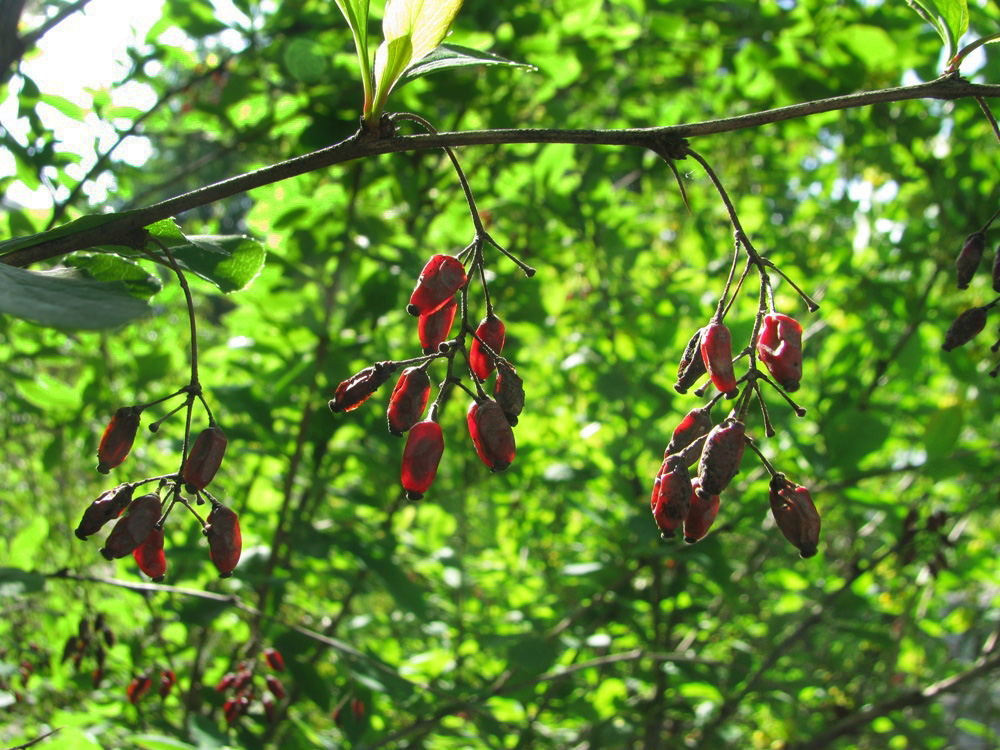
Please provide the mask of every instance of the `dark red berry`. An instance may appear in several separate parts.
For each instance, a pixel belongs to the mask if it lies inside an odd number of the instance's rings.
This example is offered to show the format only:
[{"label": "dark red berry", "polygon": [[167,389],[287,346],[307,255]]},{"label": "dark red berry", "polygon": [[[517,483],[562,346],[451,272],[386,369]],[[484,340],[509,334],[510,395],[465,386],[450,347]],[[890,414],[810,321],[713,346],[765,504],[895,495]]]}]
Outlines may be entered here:
[{"label": "dark red berry", "polygon": [[148,693],[152,686],[152,680],[149,674],[145,673],[132,679],[127,688],[126,692],[129,702],[135,705]]},{"label": "dark red berry", "polygon": [[167,669],[162,671],[158,690],[161,698],[166,698],[176,681],[176,676],[172,669]]},{"label": "dark red berry", "polygon": [[800,551],[801,557],[806,558],[813,556],[817,553],[817,547],[821,524],[820,517],[809,492],[806,488],[791,482],[779,473],[771,478],[769,498],[772,514],[779,528],[788,541]]},{"label": "dark red berry", "polygon": [[386,382],[397,369],[397,365],[393,362],[386,361],[377,363],[364,369],[341,383],[336,390],[334,398],[328,402],[329,408],[335,413],[342,411],[350,411],[359,407],[365,401],[382,385]]},{"label": "dark red berry", "polygon": [[716,494],[707,496],[700,494],[700,479],[696,477],[692,481],[692,492],[690,509],[684,523],[684,538],[686,543],[694,543],[703,538],[708,532],[718,514],[720,503],[720,496]]},{"label": "dark red berry", "polygon": [[739,467],[745,447],[745,424],[730,417],[711,430],[707,436],[700,460],[698,474],[700,481],[700,494],[709,496],[721,494],[738,472]]},{"label": "dark red berry", "polygon": [[474,402],[470,407],[467,416],[469,430],[479,457],[494,472],[500,472],[509,467],[515,456],[515,441],[511,426],[498,403],[490,399],[479,403]]},{"label": "dark red berry", "polygon": [[285,666],[283,658],[280,652],[276,649],[268,647],[263,650],[263,655],[269,667],[273,670],[279,672],[285,672]]},{"label": "dark red berry", "polygon": [[987,306],[970,308],[961,313],[946,332],[942,349],[947,352],[969,342],[984,329],[987,321]]},{"label": "dark red berry", "polygon": [[418,422],[422,416],[430,394],[431,382],[425,368],[411,367],[403,371],[391,395],[387,415],[388,427],[391,434],[400,436]]},{"label": "dark red berry", "polygon": [[974,232],[965,239],[963,246],[956,260],[958,289],[967,289],[979,266],[985,249],[985,234],[981,232]]},{"label": "dark red berry", "polygon": [[184,464],[182,478],[187,486],[196,490],[204,489],[212,480],[220,467],[224,456],[227,444],[227,439],[223,431],[217,426],[211,426],[201,432],[196,439]]},{"label": "dark red berry", "polygon": [[164,533],[162,529],[154,527],[144,541],[133,552],[133,556],[140,570],[155,582],[163,581],[166,568],[166,564],[164,548]]},{"label": "dark red berry", "polygon": [[432,313],[420,315],[418,319],[418,336],[424,353],[429,354],[437,352],[439,347],[449,336],[457,310],[457,304],[453,297],[447,300],[445,304]]},{"label": "dark red berry", "polygon": [[701,407],[692,410],[685,416],[674,431],[664,454],[664,458],[682,451],[690,445],[700,437],[707,434],[713,426],[709,407]]},{"label": "dark red berry", "polygon": [[408,434],[402,460],[401,481],[408,498],[412,500],[420,499],[433,483],[444,448],[443,434],[440,425],[435,421],[427,420],[418,423],[411,428]]},{"label": "dark red berry", "polygon": [[791,317],[778,313],[764,315],[756,346],[758,356],[772,376],[785,391],[792,392],[798,390],[802,374],[802,345],[801,341],[802,329],[800,324]]},{"label": "dark red berry", "polygon": [[407,308],[410,314],[416,316],[432,313],[446,303],[466,281],[465,271],[462,263],[454,256],[440,254],[432,256],[421,272]]},{"label": "dark red berry", "polygon": [[656,478],[651,499],[652,510],[655,522],[664,538],[672,537],[677,529],[682,525],[689,512],[692,490],[692,484],[688,468],[680,459],[670,457],[665,459]]},{"label": "dark red berry", "polygon": [[98,471],[105,474],[122,463],[128,455],[133,445],[140,422],[141,408],[134,406],[118,408],[105,430],[98,449]]},{"label": "dark red berry", "polygon": [[[470,349],[469,362],[470,368],[479,380],[484,381],[495,368],[495,355],[500,355],[505,339],[505,327],[501,320],[495,315],[490,315],[483,319],[478,326]],[[492,355],[486,348],[492,349]]]},{"label": "dark red berry", "polygon": [[124,484],[105,492],[86,509],[74,535],[83,540],[101,529],[107,522],[118,517],[131,501],[134,489],[134,485]]},{"label": "dark red berry", "polygon": [[673,388],[679,393],[683,394],[706,373],[705,363],[701,353],[701,340],[704,329],[699,329],[689,341],[679,363],[678,370],[678,379]]},{"label": "dark red berry", "polygon": [[241,556],[242,540],[238,516],[233,510],[220,504],[213,507],[207,518],[208,526],[206,531],[209,547],[211,560],[223,578],[230,577]]},{"label": "dark red berry", "polygon": [[265,693],[261,699],[262,706],[264,710],[265,715],[269,722],[273,723],[276,722],[278,717],[277,710],[273,697],[269,694]]},{"label": "dark red berry", "polygon": [[133,500],[123,516],[119,519],[109,535],[100,553],[107,559],[120,559],[130,554],[144,542],[160,519],[161,511],[161,501],[157,494],[147,494]]},{"label": "dark red berry", "polygon": [[731,333],[724,323],[713,321],[703,330],[701,341],[701,351],[704,364],[714,386],[729,398],[733,398],[738,394],[732,360]]},{"label": "dark red berry", "polygon": [[280,680],[276,677],[272,675],[265,675],[265,681],[269,689],[276,699],[280,700],[284,698],[286,694],[284,687]]}]

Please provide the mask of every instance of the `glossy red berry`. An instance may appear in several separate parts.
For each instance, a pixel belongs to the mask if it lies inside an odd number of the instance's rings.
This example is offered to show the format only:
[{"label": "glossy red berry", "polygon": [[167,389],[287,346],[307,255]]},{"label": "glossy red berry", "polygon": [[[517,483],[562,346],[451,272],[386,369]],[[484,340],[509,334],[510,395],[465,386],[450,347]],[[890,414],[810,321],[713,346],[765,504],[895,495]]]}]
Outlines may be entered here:
[{"label": "glossy red berry", "polygon": [[392,393],[387,413],[388,428],[391,434],[400,436],[418,422],[422,416],[430,394],[431,382],[425,368],[411,367],[403,371]]},{"label": "glossy red berry", "polygon": [[466,416],[469,430],[479,457],[494,473],[502,471],[509,467],[515,456],[515,441],[511,426],[498,402],[487,400],[480,403],[473,402]]},{"label": "glossy red berry", "polygon": [[402,460],[401,483],[409,499],[414,500],[420,499],[433,483],[444,449],[443,433],[437,421],[427,420],[418,423],[411,428],[408,434]]},{"label": "glossy red berry", "polygon": [[731,334],[728,328],[723,323],[713,321],[703,330],[700,347],[704,364],[714,386],[729,398],[733,398],[738,394],[732,360]]},{"label": "glossy red berry", "polygon": [[457,310],[457,304],[453,297],[447,300],[445,304],[432,313],[420,315],[418,319],[418,335],[424,354],[430,354],[438,351],[439,346],[449,337]]},{"label": "glossy red berry", "polygon": [[959,289],[967,289],[980,264],[985,249],[986,241],[984,232],[974,232],[965,239],[963,246],[956,260],[957,282]]},{"label": "glossy red berry", "polygon": [[802,374],[802,329],[800,324],[789,316],[778,313],[764,315],[756,346],[758,356],[772,376],[785,391],[792,392],[798,390]]},{"label": "glossy red berry", "polygon": [[141,408],[134,406],[118,408],[104,431],[98,450],[98,471],[105,474],[122,463],[128,455],[133,445],[140,423]]},{"label": "glossy red berry", "polygon": [[[495,314],[487,317],[480,322],[471,345],[469,359],[470,368],[479,380],[484,381],[488,377],[495,367],[495,356],[500,354],[504,344],[505,336],[505,326]],[[487,352],[487,347],[492,350],[493,354]]]},{"label": "glossy red berry", "polygon": [[699,463],[698,476],[700,480],[700,494],[709,496],[721,494],[738,472],[745,446],[745,424],[730,417],[711,430],[707,436]]},{"label": "glossy red berry", "polygon": [[663,537],[668,538],[674,536],[675,531],[682,525],[689,512],[692,490],[692,483],[688,468],[680,459],[670,457],[665,459],[655,480],[651,502],[654,519]]},{"label": "glossy red berry", "polygon": [[720,505],[720,498],[719,494],[709,495],[703,495],[699,492],[700,486],[700,479],[696,477],[692,481],[692,492],[690,509],[684,523],[684,538],[686,543],[694,543],[703,538],[708,532],[717,516]]},{"label": "glossy red berry", "polygon": [[801,557],[806,558],[816,555],[821,523],[820,517],[809,492],[806,488],[791,482],[779,473],[772,477],[770,484],[769,500],[772,513],[777,525],[788,541],[800,551]]},{"label": "glossy red berry", "polygon": [[134,486],[130,484],[124,484],[102,493],[86,510],[74,534],[83,541],[89,536],[97,532],[109,521],[119,517],[132,500]]},{"label": "glossy red berry", "polygon": [[214,505],[207,518],[208,526],[206,530],[211,560],[223,578],[230,577],[241,556],[242,540],[238,516],[232,509],[222,505]]},{"label": "glossy red berry", "polygon": [[434,312],[447,302],[466,281],[464,266],[456,257],[442,254],[432,256],[421,272],[407,308],[408,313],[415,316],[424,315]]},{"label": "glossy red berry", "polygon": [[161,511],[161,501],[157,494],[147,494],[133,500],[126,511],[113,528],[100,552],[107,560],[123,558],[130,554],[144,542],[160,519]]},{"label": "glossy red berry", "polygon": [[211,482],[221,465],[227,445],[227,439],[223,431],[217,426],[211,426],[200,433],[195,441],[185,462],[182,473],[182,479],[188,487],[197,490],[203,489]]},{"label": "glossy red berry", "polygon": [[133,552],[133,556],[140,570],[155,582],[159,582],[164,579],[166,564],[164,548],[164,533],[162,529],[154,527],[144,541]]},{"label": "glossy red berry", "polygon": [[376,363],[362,370],[339,384],[334,397],[328,403],[329,408],[335,413],[356,409],[390,378],[398,367],[394,362],[385,361]]}]

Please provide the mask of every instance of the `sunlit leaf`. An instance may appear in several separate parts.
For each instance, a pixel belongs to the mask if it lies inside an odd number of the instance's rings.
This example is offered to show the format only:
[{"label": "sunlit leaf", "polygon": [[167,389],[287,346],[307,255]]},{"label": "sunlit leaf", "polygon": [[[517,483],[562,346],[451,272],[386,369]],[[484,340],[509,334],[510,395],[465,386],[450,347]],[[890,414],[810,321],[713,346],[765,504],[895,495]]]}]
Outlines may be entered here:
[{"label": "sunlit leaf", "polygon": [[533,71],[538,69],[534,66],[529,64],[515,62],[491,53],[460,46],[447,44],[441,44],[423,58],[413,63],[403,74],[397,83],[397,88],[417,78],[439,71],[454,68],[484,66],[501,66],[519,68]]}]

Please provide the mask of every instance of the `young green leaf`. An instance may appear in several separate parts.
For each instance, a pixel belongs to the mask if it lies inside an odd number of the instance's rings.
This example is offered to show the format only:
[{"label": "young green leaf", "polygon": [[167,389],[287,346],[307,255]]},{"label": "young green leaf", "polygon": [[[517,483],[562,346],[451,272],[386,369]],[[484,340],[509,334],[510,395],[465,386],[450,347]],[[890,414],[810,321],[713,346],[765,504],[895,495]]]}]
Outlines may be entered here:
[{"label": "young green leaf", "polygon": [[370,0],[336,0],[338,6],[347,21],[352,32],[356,48],[365,96],[364,110],[366,118],[370,111],[373,100],[371,63],[369,55],[368,40],[368,21]]},{"label": "young green leaf", "polygon": [[503,66],[521,68],[532,71],[538,70],[535,66],[525,63],[515,62],[489,52],[481,51],[457,45],[441,44],[422,59],[413,63],[398,80],[396,86],[401,86],[419,77],[442,70],[461,67],[484,66]]},{"label": "young green leaf", "polygon": [[969,19],[967,0],[908,0],[911,7],[926,20],[933,25],[945,43],[950,57],[955,50],[960,39],[968,29]]}]

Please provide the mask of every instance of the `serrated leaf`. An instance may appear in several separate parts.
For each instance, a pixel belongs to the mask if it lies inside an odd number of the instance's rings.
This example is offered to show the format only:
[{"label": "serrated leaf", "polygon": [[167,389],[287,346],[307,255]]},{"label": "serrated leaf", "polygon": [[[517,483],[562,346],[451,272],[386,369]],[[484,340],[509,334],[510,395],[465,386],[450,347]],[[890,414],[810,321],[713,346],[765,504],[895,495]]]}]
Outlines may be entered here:
[{"label": "serrated leaf", "polygon": [[402,74],[397,83],[397,88],[417,78],[442,70],[453,68],[480,66],[503,66],[527,69],[531,71],[538,70],[535,66],[525,63],[515,62],[489,52],[481,51],[457,45],[441,44],[420,60],[415,62]]},{"label": "serrated leaf", "polygon": [[133,296],[124,282],[106,282],[82,278],[79,272],[73,269],[60,269],[52,271],[32,271],[0,264],[0,312],[47,326],[70,330],[98,330],[118,327],[149,313],[149,306]]},{"label": "serrated leaf", "polygon": [[63,263],[68,266],[85,270],[96,280],[106,282],[121,281],[133,296],[144,301],[161,290],[162,284],[158,278],[150,274],[137,264],[114,253],[78,253],[65,258]]},{"label": "serrated leaf", "polygon": [[967,0],[909,0],[911,7],[918,9],[918,13],[932,24],[938,32],[949,51],[949,55],[955,50],[960,39],[968,29],[969,20]]}]

